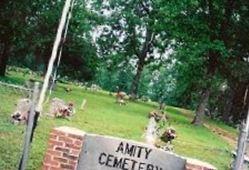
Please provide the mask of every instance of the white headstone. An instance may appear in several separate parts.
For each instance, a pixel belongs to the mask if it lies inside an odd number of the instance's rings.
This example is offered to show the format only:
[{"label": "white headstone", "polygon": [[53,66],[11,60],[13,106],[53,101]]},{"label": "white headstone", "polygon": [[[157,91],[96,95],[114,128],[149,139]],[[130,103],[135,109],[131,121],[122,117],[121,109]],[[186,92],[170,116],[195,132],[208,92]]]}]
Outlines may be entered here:
[{"label": "white headstone", "polygon": [[77,170],[184,170],[185,168],[186,160],[182,158],[170,153],[146,144],[141,143],[129,140],[121,139],[112,137],[108,137],[96,135],[87,134],[84,138],[83,148],[81,153],[79,162]]}]

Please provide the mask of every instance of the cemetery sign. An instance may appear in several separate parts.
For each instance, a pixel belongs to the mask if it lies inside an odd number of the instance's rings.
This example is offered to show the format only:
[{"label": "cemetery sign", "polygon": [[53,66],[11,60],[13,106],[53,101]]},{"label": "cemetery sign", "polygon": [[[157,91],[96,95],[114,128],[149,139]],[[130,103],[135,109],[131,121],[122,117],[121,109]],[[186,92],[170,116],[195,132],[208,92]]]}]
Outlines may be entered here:
[{"label": "cemetery sign", "polygon": [[77,170],[184,170],[185,168],[186,160],[180,157],[168,152],[156,148],[152,146],[137,142],[133,141],[111,137],[87,134],[84,138],[83,146]]}]

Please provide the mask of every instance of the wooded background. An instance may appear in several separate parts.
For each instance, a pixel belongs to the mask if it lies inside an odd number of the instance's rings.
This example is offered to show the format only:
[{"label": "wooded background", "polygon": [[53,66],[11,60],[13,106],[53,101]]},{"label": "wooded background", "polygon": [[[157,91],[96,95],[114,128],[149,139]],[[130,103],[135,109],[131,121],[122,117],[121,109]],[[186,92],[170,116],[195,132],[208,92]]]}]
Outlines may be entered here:
[{"label": "wooded background", "polygon": [[[63,79],[99,84],[104,90],[115,91],[120,90],[129,93],[134,98],[150,99],[162,103],[196,110],[196,115],[193,123],[198,125],[202,123],[201,119],[205,112],[213,118],[235,125],[246,117],[249,100],[247,93],[249,82],[249,1],[245,0],[125,0],[94,0],[88,1],[76,0],[73,11],[66,40],[63,44],[62,60],[58,72],[58,80]],[[43,75],[46,71],[64,2],[60,0],[37,0],[33,1],[23,0],[0,0],[0,76],[6,76],[6,69],[8,65],[28,68]]]}]

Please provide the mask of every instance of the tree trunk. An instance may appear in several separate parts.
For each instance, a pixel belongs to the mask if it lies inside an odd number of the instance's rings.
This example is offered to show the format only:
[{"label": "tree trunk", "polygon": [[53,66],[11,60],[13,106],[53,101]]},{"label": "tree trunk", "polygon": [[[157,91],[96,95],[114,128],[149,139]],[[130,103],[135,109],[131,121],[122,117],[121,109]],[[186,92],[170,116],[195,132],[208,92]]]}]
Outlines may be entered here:
[{"label": "tree trunk", "polygon": [[35,71],[39,71],[37,72],[41,71],[39,67],[40,66],[43,64],[42,61],[43,63],[42,58],[42,52],[40,48],[36,47],[34,54],[35,58],[35,62],[32,69]]},{"label": "tree trunk", "polygon": [[9,44],[5,44],[3,50],[2,54],[0,56],[0,76],[5,76],[6,72],[7,61],[9,57],[10,46]]},{"label": "tree trunk", "polygon": [[132,99],[135,99],[137,95],[138,91],[139,83],[142,73],[142,72],[144,68],[144,60],[140,61],[142,60],[139,60],[138,63],[136,74],[134,78],[133,79],[130,92]]},{"label": "tree trunk", "polygon": [[141,51],[140,52],[136,54],[138,58],[138,62],[137,71],[135,76],[132,82],[131,88],[130,92],[132,99],[135,99],[137,95],[138,91],[139,83],[141,76],[143,70],[145,65],[149,64],[150,57],[146,62],[147,53],[150,49],[155,36],[154,35],[147,27],[146,36],[146,38],[144,44],[143,42],[143,47]]},{"label": "tree trunk", "polygon": [[196,110],[194,120],[193,118],[192,124],[196,125],[200,125],[204,122],[202,122],[202,117],[203,119],[205,109],[208,103],[209,98],[210,94],[210,88],[208,88],[202,92],[201,99],[199,104]]},{"label": "tree trunk", "polygon": [[165,107],[165,103],[161,101],[160,103],[159,101],[159,110],[164,111]]},{"label": "tree trunk", "polygon": [[248,83],[243,82],[239,82],[236,87],[235,92],[235,94],[232,99],[232,105],[231,112],[228,114],[232,115],[232,120],[234,124],[238,124],[239,123],[244,119],[246,119],[247,114],[247,110],[249,102],[248,92],[245,91],[247,91]]},{"label": "tree trunk", "polygon": [[42,58],[44,66],[43,71],[43,76],[47,75],[46,74],[49,63],[51,53],[50,55],[50,49],[51,49],[49,45],[48,44],[45,48],[45,50],[44,50],[42,55],[44,56]]},{"label": "tree trunk", "polygon": [[230,120],[231,114],[228,114],[231,112],[232,104],[232,98],[229,98],[229,100],[228,98],[224,107],[224,111],[222,113],[222,120],[227,123],[230,123]]},{"label": "tree trunk", "polygon": [[199,104],[198,105],[196,110],[194,120],[193,118],[192,124],[199,125],[200,125],[204,122],[202,122],[202,118],[204,114],[206,106],[207,106],[210,94],[212,81],[213,77],[215,74],[217,68],[218,62],[218,54],[215,52],[211,50],[210,50],[208,59],[208,63],[207,70],[208,70],[207,75],[207,83],[206,87],[203,88]]},{"label": "tree trunk", "polygon": [[224,122],[228,123],[232,123],[230,121],[232,105],[232,101],[234,96],[234,89],[233,88],[229,89],[228,89],[226,93],[222,99],[220,99],[224,101],[224,105],[220,106],[223,108],[220,108],[221,112],[220,110],[221,114],[221,118]]}]

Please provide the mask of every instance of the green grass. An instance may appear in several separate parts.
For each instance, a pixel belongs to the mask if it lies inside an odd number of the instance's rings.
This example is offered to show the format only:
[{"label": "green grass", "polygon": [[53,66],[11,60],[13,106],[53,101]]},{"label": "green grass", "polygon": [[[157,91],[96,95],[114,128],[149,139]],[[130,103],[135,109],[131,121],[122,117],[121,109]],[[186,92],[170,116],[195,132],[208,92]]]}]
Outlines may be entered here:
[{"label": "green grass", "polygon": [[[177,138],[174,143],[175,147],[175,152],[181,155],[189,157],[195,158],[206,161],[214,165],[220,169],[228,169],[228,166],[231,160],[230,150],[233,148],[228,143],[205,127],[204,126],[200,127],[195,126],[190,124],[191,119],[178,109],[171,107],[167,107],[167,111],[170,118],[171,125],[176,129],[177,133]],[[227,125],[222,124],[221,128],[222,127]]]},{"label": "green grass", "polygon": [[[45,116],[41,118],[39,124],[32,148],[31,158],[29,162],[29,169],[36,169],[41,166],[43,155],[45,150],[49,132],[53,127],[62,126],[69,126],[78,128],[88,132],[116,136],[141,141],[144,129],[147,123],[147,113],[152,109],[148,105],[147,107],[136,103],[130,103],[126,106],[120,106],[115,103],[115,99],[107,95],[89,92],[79,88],[74,88],[71,93],[66,93],[63,87],[59,87],[57,91],[53,95],[57,97],[62,98],[68,101],[73,101],[76,105],[76,114],[71,120],[61,119],[54,119],[46,117]],[[2,109],[0,110],[1,114],[0,129],[0,137],[4,139],[4,140],[0,142],[2,148],[6,148],[6,146],[10,146],[16,154],[14,158],[12,154],[9,154],[12,158],[8,161],[4,154],[0,154],[0,167],[4,167],[4,169],[15,169],[17,162],[21,146],[21,143],[17,146],[12,144],[22,142],[23,136],[22,138],[23,126],[15,126],[10,123],[8,119],[10,114],[13,109],[15,101],[22,96],[15,94],[10,95],[11,94],[10,90],[2,90],[0,96],[1,98],[7,96],[7,99],[0,103]],[[83,99],[87,99],[87,103],[85,111],[81,111],[79,107]],[[10,136],[7,132],[12,134]],[[7,162],[11,161],[11,163]]]},{"label": "green grass", "polygon": [[[147,115],[149,111],[155,109],[153,105],[140,103],[129,103],[125,106],[120,106],[115,103],[115,99],[107,94],[87,91],[81,88],[71,85],[73,91],[69,93],[64,91],[65,84],[60,84],[51,97],[57,97],[62,98],[67,101],[73,101],[76,105],[76,114],[70,120],[62,119],[54,119],[44,116],[40,119],[31,150],[28,169],[39,169],[41,166],[48,139],[48,134],[53,127],[62,126],[69,126],[78,128],[87,132],[115,136],[139,141],[143,141],[143,133],[148,121]],[[167,107],[167,113],[170,118],[170,124],[177,130],[177,139],[173,142],[175,151],[179,155],[195,158],[206,161],[214,165],[220,169],[227,169],[231,160],[230,151],[232,148],[228,143],[205,127],[196,127],[190,124],[190,121],[193,116],[191,112],[173,107]],[[0,86],[0,151],[0,169],[9,170],[16,169],[19,161],[23,138],[24,126],[16,126],[10,123],[9,119],[10,115],[14,108],[14,104],[18,99],[26,95],[18,92],[15,93],[8,88]],[[11,73],[9,79],[20,84],[24,81],[21,74],[17,74]],[[212,121],[211,123],[225,130],[230,131],[233,135],[237,135],[235,130],[223,124]],[[83,99],[87,99],[86,109],[83,111],[79,109],[81,103]]]}]

